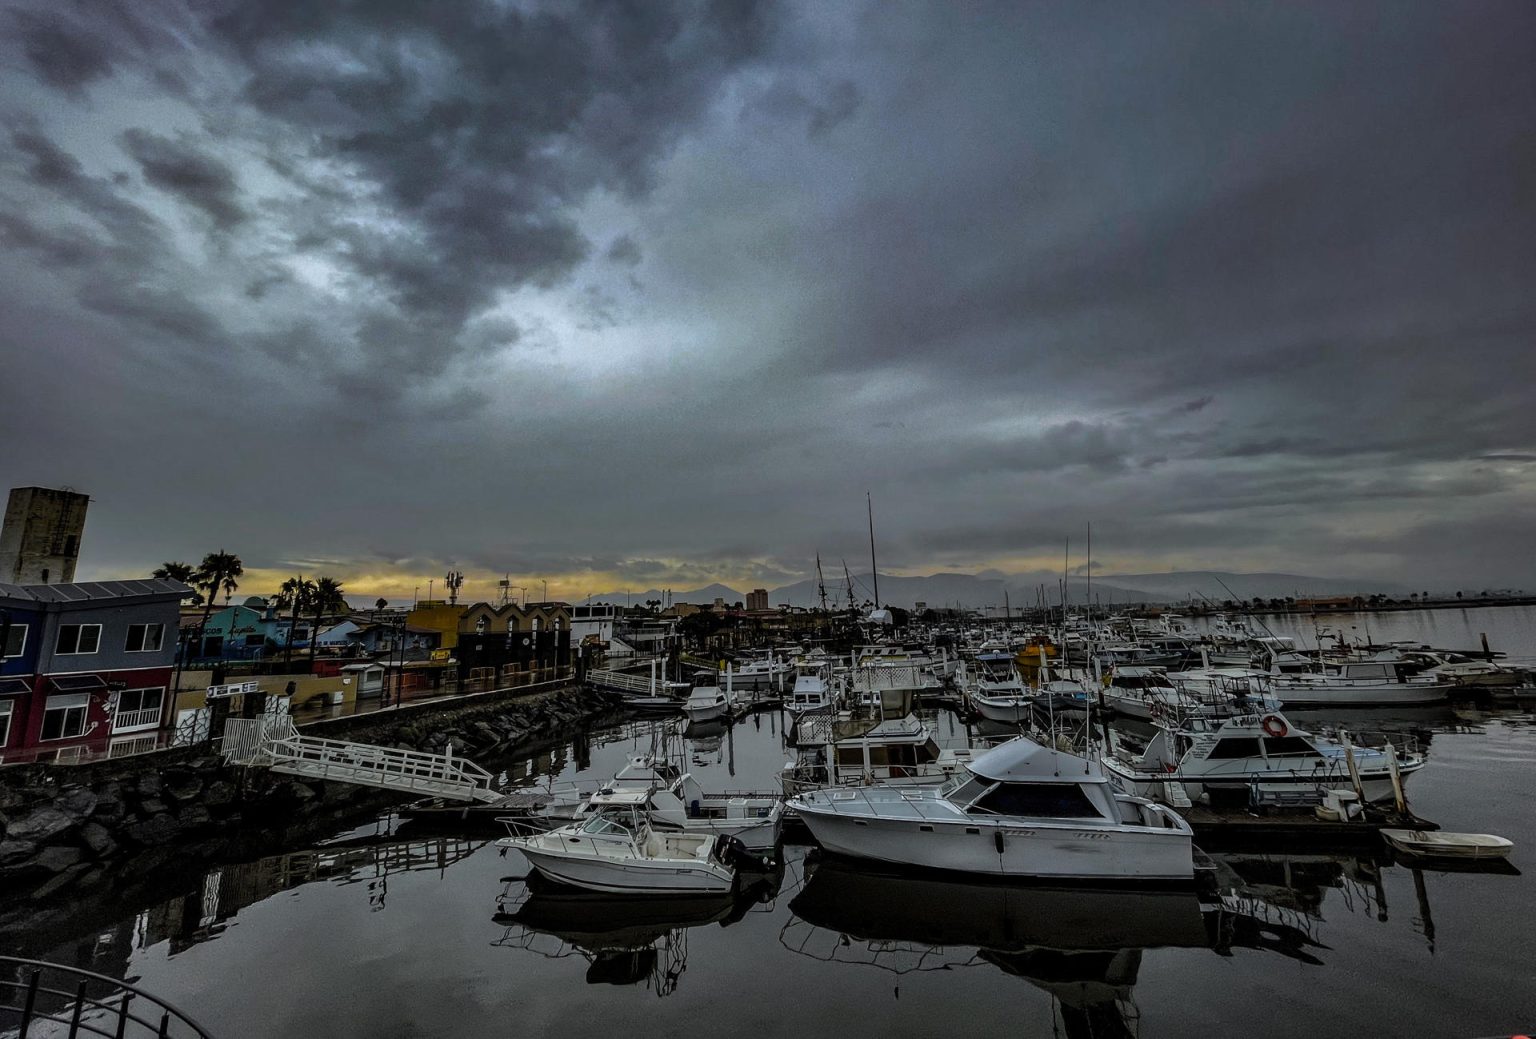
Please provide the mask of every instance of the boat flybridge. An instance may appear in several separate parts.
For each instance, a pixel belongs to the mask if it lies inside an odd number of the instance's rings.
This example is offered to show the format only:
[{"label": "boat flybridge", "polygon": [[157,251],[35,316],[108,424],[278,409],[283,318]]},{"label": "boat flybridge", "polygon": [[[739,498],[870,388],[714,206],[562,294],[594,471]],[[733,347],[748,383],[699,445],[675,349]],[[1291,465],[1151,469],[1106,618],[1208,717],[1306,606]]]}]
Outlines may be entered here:
[{"label": "boat flybridge", "polygon": [[1096,761],[1021,736],[979,755],[951,780],[937,788],[878,787],[804,792],[789,801],[821,845],[830,852],[906,866],[1007,877],[1128,882],[1188,882],[1193,879],[1192,830],[1178,814],[1149,800],[1117,791]]},{"label": "boat flybridge", "polygon": [[1115,784],[1128,793],[1150,797],[1169,796],[1171,784],[1192,800],[1203,796],[1264,794],[1320,796],[1326,791],[1354,787],[1350,764],[1351,757],[1366,801],[1376,802],[1394,797],[1393,773],[1403,785],[1425,762],[1407,737],[1398,737],[1405,745],[1364,746],[1323,736],[1297,727],[1283,715],[1274,712],[1263,714],[1253,713],[1221,719],[1188,718],[1177,726],[1159,724],[1156,733],[1138,755],[1111,731],[1109,752],[1102,756],[1103,767]]},{"label": "boat flybridge", "polygon": [[[534,868],[551,880],[589,890],[613,893],[671,895],[720,894],[732,891],[738,874],[733,860],[739,846],[729,836],[662,832],[652,828],[645,812],[646,791],[625,791],[612,794],[612,802],[602,811],[547,832],[517,834],[498,840],[498,846],[520,850]],[[520,825],[509,820],[509,828]]]}]

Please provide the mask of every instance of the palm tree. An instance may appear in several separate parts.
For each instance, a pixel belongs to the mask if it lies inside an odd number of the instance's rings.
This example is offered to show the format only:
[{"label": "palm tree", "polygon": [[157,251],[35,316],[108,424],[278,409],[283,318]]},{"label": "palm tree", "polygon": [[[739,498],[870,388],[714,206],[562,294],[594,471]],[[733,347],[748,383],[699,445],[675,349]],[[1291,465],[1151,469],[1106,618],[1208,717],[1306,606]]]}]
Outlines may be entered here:
[{"label": "palm tree", "polygon": [[322,617],[328,614],[334,614],[347,609],[348,605],[343,596],[343,588],[340,582],[332,578],[322,576],[315,584],[311,604],[314,622],[311,629],[310,639],[311,661],[315,659],[318,648],[318,635]]},{"label": "palm tree", "polygon": [[388,604],[388,599],[381,597],[375,601],[375,619],[377,618],[377,614],[387,608]]},{"label": "palm tree", "polygon": [[290,610],[290,620],[284,655],[285,665],[290,662],[296,624],[303,611],[310,607],[315,589],[315,583],[300,576],[284,581],[277,596],[277,608]]},{"label": "palm tree", "polygon": [[[153,571],[151,576],[156,579],[178,581],[184,584],[191,585],[196,581],[196,569],[192,564],[174,561],[167,561]],[[194,606],[202,604],[203,600],[202,593],[194,590],[188,597]]]},{"label": "palm tree", "polygon": [[238,556],[228,553],[221,549],[205,556],[192,576],[193,584],[206,594],[205,610],[199,630],[200,637],[205,628],[214,606],[216,596],[222,591],[227,599],[238,588],[238,578],[243,575],[243,565]]}]

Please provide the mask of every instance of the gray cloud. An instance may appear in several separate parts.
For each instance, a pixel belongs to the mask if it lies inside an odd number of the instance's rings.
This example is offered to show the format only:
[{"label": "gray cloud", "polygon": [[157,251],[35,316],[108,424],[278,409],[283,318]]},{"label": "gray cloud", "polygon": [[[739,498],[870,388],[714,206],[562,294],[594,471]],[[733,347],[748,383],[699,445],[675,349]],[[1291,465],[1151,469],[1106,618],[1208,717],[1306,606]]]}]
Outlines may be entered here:
[{"label": "gray cloud", "polygon": [[[1406,4],[1386,22],[1369,10],[1295,4],[1186,14],[1134,7],[649,4],[234,3],[212,16],[200,7],[22,8],[2,66],[12,150],[0,166],[0,352],[0,436],[50,446],[13,479],[84,486],[97,498],[87,562],[105,572],[238,542],[249,565],[331,562],[360,574],[595,574],[654,587],[787,582],[823,559],[863,559],[863,491],[874,492],[883,567],[1029,569],[1091,520],[1110,569],[1209,566],[1489,581],[1532,561],[1513,547],[1535,504],[1535,221],[1526,173],[1536,162],[1528,121],[1536,91],[1530,6]],[[126,474],[109,446],[146,444],[158,463]]]},{"label": "gray cloud", "polygon": [[24,54],[39,77],[51,86],[67,91],[76,91],[84,85],[107,75],[112,70],[111,49],[99,36],[86,31],[57,14],[15,10],[9,13],[22,42]]},{"label": "gray cloud", "polygon": [[139,128],[124,131],[122,138],[125,149],[138,163],[147,182],[207,214],[220,230],[228,231],[247,218],[239,202],[239,190],[233,172],[225,165],[181,141],[173,140]]}]

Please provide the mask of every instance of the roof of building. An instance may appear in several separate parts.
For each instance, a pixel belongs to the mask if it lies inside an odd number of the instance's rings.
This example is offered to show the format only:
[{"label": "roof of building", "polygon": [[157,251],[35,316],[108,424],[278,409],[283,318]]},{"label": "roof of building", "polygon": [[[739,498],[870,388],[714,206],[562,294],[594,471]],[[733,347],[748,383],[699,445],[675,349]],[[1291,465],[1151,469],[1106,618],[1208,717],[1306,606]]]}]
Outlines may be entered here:
[{"label": "roof of building", "polygon": [[0,584],[0,598],[41,603],[72,603],[129,598],[162,598],[170,596],[179,599],[190,595],[194,590],[179,581],[163,579],[136,580],[30,585]]}]

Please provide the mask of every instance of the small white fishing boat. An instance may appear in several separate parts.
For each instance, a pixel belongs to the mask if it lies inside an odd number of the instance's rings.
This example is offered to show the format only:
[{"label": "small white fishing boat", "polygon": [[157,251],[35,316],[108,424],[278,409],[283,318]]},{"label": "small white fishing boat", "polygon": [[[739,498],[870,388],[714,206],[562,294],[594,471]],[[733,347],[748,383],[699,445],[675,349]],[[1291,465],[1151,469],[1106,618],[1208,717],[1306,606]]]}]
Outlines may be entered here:
[{"label": "small white fishing boat", "polygon": [[[719,894],[731,891],[736,880],[736,867],[724,859],[736,845],[729,837],[655,831],[639,809],[648,795],[643,790],[620,795],[635,801],[624,812],[612,809],[548,832],[510,836],[497,841],[498,846],[521,851],[533,867],[551,880],[588,890],[616,893],[680,895],[691,894]],[[508,820],[509,828],[522,824]]]},{"label": "small white fishing boat", "polygon": [[1452,681],[1425,674],[1409,674],[1401,660],[1348,661],[1324,673],[1310,672],[1273,675],[1272,693],[1290,708],[1358,706],[1399,706],[1445,702],[1454,686]]},{"label": "small white fishing boat", "polygon": [[825,656],[804,659],[796,665],[793,686],[784,699],[784,707],[795,715],[830,707],[833,702],[831,663]]},{"label": "small white fishing boat", "polygon": [[684,708],[690,722],[703,722],[722,718],[728,713],[731,703],[728,693],[719,686],[718,678],[714,673],[701,671],[696,674]]},{"label": "small white fishing boat", "polygon": [[1382,829],[1380,834],[1395,850],[1407,854],[1429,858],[1484,859],[1506,859],[1514,846],[1511,840],[1496,835],[1393,829]]}]

